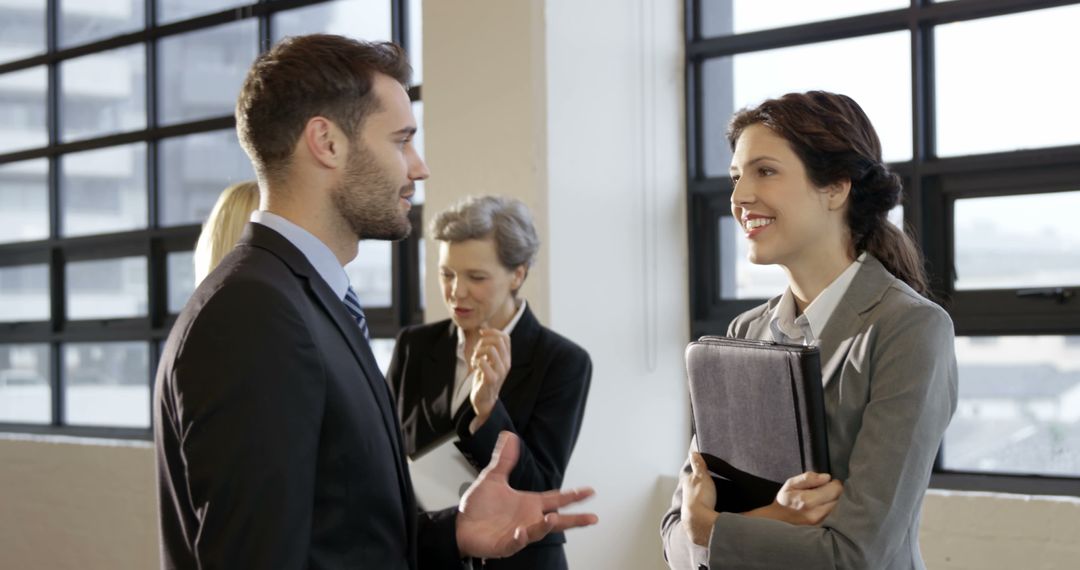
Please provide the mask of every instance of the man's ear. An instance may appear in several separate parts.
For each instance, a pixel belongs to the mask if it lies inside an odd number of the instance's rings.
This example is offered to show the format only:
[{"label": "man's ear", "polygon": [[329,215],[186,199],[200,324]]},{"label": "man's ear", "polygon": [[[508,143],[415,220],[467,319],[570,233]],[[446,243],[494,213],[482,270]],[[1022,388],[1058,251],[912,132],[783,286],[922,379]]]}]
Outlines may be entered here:
[{"label": "man's ear", "polygon": [[344,165],[347,152],[347,145],[346,138],[339,128],[330,120],[320,116],[315,116],[308,121],[303,130],[301,144],[317,164],[329,169],[335,169]]},{"label": "man's ear", "polygon": [[849,198],[852,184],[850,179],[845,178],[837,181],[826,187],[826,194],[828,202],[828,209],[832,211],[844,209]]}]

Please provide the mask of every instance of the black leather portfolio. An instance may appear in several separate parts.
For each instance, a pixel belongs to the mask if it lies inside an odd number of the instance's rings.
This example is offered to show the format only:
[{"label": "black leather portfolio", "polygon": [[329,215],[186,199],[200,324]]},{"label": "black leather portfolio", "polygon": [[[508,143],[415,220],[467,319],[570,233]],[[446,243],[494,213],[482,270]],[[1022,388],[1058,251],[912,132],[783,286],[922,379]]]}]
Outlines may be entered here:
[{"label": "black leather portfolio", "polygon": [[782,484],[789,478],[806,471],[830,472],[819,350],[815,347],[736,338],[705,336],[687,346],[686,358],[693,422],[698,446],[717,484],[717,512],[743,512],[772,503]]}]

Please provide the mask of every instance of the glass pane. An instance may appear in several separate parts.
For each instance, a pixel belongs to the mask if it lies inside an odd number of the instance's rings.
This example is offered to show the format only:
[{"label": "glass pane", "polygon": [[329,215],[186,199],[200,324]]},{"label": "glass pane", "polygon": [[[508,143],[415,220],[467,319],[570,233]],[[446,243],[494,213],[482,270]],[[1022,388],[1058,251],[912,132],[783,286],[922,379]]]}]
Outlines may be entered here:
[{"label": "glass pane", "polygon": [[51,313],[49,290],[49,268],[47,264],[0,267],[0,322],[42,321],[50,319]]},{"label": "glass pane", "polygon": [[273,19],[274,41],[278,41],[284,37],[316,33],[325,33],[341,35],[365,41],[388,41],[392,40],[391,23],[391,2],[387,0],[339,0],[307,7],[290,10],[276,14]]},{"label": "glass pane", "polygon": [[1069,476],[1080,476],[1080,336],[1004,336],[1000,337],[960,337],[955,340],[959,370],[959,405],[944,438],[944,467],[953,470]]},{"label": "glass pane", "polygon": [[408,42],[410,62],[413,69],[413,76],[412,81],[413,85],[421,85],[423,76],[423,33],[422,0],[408,0],[408,24],[409,44]]},{"label": "glass pane", "polygon": [[254,178],[254,172],[249,159],[238,143],[235,130],[228,130],[163,140],[159,148],[160,180],[160,224],[166,226],[201,223],[206,220],[223,189],[231,184]]},{"label": "glass pane", "polygon": [[[1080,106],[1063,103],[1080,97],[1080,73],[1066,71],[1074,66],[1076,58],[1066,55],[1080,53],[1080,36],[1074,32],[1080,25],[1080,6],[1071,6],[943,25],[935,27],[937,151],[940,157],[1073,144],[1080,142]],[[1040,109],[1052,99],[1053,100],[1052,111]]]},{"label": "glass pane", "polygon": [[42,0],[0,0],[0,63],[16,60],[46,52],[46,2]]},{"label": "glass pane", "polygon": [[0,154],[21,150],[42,147],[48,145],[47,117],[46,112],[47,72],[46,66],[42,66],[0,75]]},{"label": "glass pane", "polygon": [[59,43],[62,48],[87,43],[109,37],[142,29],[145,23],[144,7],[146,0],[59,0],[60,8],[59,24],[60,28]]},{"label": "glass pane", "polygon": [[366,240],[359,243],[359,252],[356,258],[344,267],[351,285],[356,292],[363,307],[390,307],[392,303],[392,268],[391,261],[392,243],[388,241]]},{"label": "glass pane", "polygon": [[735,299],[766,299],[782,294],[788,285],[787,275],[779,265],[760,265],[751,263],[748,259],[748,242],[740,225],[731,215],[720,216],[719,223],[720,257],[721,269],[719,273],[720,279],[720,296],[722,300]]},{"label": "glass pane", "polygon": [[159,44],[160,122],[165,124],[232,115],[240,88],[247,71],[257,54],[257,20],[249,19],[200,31],[162,39]]},{"label": "glass pane", "polygon": [[67,319],[97,319],[139,317],[147,315],[147,261],[145,257],[127,257],[115,259],[73,262],[67,264],[66,285]]},{"label": "glass pane", "polygon": [[70,154],[61,158],[61,173],[62,235],[67,236],[115,232],[143,228],[147,225],[146,159],[146,143],[136,144]]},{"label": "glass pane", "polygon": [[51,406],[51,363],[48,344],[11,344],[0,346],[0,422],[47,424],[52,421]]},{"label": "glass pane", "polygon": [[186,19],[201,15],[220,12],[233,7],[251,4],[255,4],[258,0],[157,0],[157,17],[160,24]]},{"label": "glass pane", "polygon": [[140,44],[60,62],[61,99],[60,104],[61,137],[65,141],[89,138],[142,129],[146,127],[145,74],[146,70],[145,47]]},{"label": "glass pane", "polygon": [[31,241],[49,237],[48,168],[47,159],[33,160],[0,165],[0,242]]},{"label": "glass pane", "polygon": [[792,2],[788,0],[698,0],[701,20],[700,30],[703,37],[711,37],[822,21],[894,9],[907,8],[910,4],[909,0],[817,0],[813,2]]},{"label": "glass pane", "polygon": [[150,413],[149,347],[145,342],[114,342],[110,343],[72,343],[63,347],[64,382],[66,394],[64,410],[66,423],[72,425],[84,425],[130,427],[150,427]]},{"label": "glass pane", "polygon": [[374,338],[370,340],[370,345],[378,365],[384,375],[387,371],[392,357],[395,344],[395,339],[386,339]]},{"label": "glass pane", "polygon": [[[413,141],[414,146],[421,157],[425,157],[424,143],[423,105],[422,101],[415,101],[412,105],[414,116],[417,122],[418,130],[414,136]],[[415,181],[415,193],[411,201],[415,205],[423,204],[425,200],[425,181]]]},{"label": "glass pane", "polygon": [[1075,219],[1080,209],[1080,191],[1055,193],[956,200],[954,207],[956,290],[1012,288],[1080,285],[1080,229]]},{"label": "glass pane", "polygon": [[182,252],[170,252],[167,256],[168,288],[168,312],[174,314],[179,313],[187,302],[195,288],[195,280],[192,250]]},{"label": "glass pane", "polygon": [[[704,171],[708,177],[727,176],[731,154],[725,135],[727,124],[735,111],[790,92],[825,90],[849,95],[863,108],[872,122],[882,142],[884,159],[888,161],[910,160],[912,153],[912,116],[910,94],[910,32],[903,31],[885,34],[743,54],[706,61],[703,65],[703,103],[701,128],[704,136]],[[866,79],[866,69],[878,70],[871,82]]]}]

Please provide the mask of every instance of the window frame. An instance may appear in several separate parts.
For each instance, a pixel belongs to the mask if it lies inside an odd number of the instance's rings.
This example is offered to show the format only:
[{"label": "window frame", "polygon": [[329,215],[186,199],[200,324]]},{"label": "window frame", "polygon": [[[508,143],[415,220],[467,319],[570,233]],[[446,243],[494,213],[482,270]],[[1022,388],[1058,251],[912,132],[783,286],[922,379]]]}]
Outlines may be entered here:
[{"label": "window frame", "polygon": [[[954,291],[952,203],[963,198],[1080,190],[1080,144],[1067,146],[940,158],[935,155],[934,29],[937,25],[1078,4],[1076,0],[974,0],[934,3],[929,0],[912,0],[908,7],[817,22],[716,37],[701,37],[700,28],[701,2],[715,0],[685,0],[686,63],[685,83],[689,268],[691,337],[725,333],[729,322],[739,314],[762,303],[765,299],[721,299],[719,217],[730,216],[731,183],[726,177],[707,177],[704,172],[704,146],[702,68],[706,60],[755,51],[810,44],[905,30],[910,33],[912,124],[912,159],[889,164],[904,179],[904,221],[912,230],[925,255],[932,297],[950,313],[958,336],[976,336],[1052,334],[1080,335],[1080,283],[1049,292],[1045,298],[1018,297],[1017,289]],[[1057,477],[1032,474],[1021,475],[944,470],[940,449],[930,486],[939,488],[1080,496],[1080,477]]]},{"label": "window frame", "polygon": [[[235,128],[235,118],[229,114],[159,127],[158,43],[161,39],[255,18],[258,24],[258,54],[270,48],[274,13],[326,3],[333,0],[263,0],[162,25],[156,24],[157,0],[144,0],[144,25],[143,29],[61,49],[58,40],[60,0],[46,0],[45,13],[46,38],[45,53],[0,64],[0,74],[46,65],[48,79],[46,101],[47,146],[0,154],[0,165],[41,158],[48,159],[49,236],[43,240],[0,243],[0,267],[48,263],[51,318],[47,321],[0,322],[0,344],[34,343],[49,344],[52,422],[47,425],[0,422],[0,432],[144,440],[152,439],[152,429],[68,425],[63,417],[66,397],[62,357],[64,344],[72,342],[136,341],[148,343],[150,364],[147,382],[152,390],[161,348],[178,316],[168,312],[167,254],[193,250],[201,224],[159,227],[159,144],[165,139]],[[145,229],[63,238],[59,232],[61,220],[60,159],[69,153],[146,142],[147,224]],[[59,128],[60,95],[59,68],[65,60],[133,45],[146,45],[146,128],[62,143]],[[69,321],[65,317],[65,265],[71,261],[117,258],[128,254],[147,257],[148,314],[144,317]],[[393,243],[390,263],[393,282],[391,307],[372,307],[366,311],[373,338],[394,338],[401,327],[422,322],[419,246],[421,238],[422,205],[415,205],[409,215],[416,230],[405,240]],[[409,0],[384,0],[390,3],[391,40],[409,50]],[[411,101],[421,101],[421,87],[417,84],[407,89]]]}]

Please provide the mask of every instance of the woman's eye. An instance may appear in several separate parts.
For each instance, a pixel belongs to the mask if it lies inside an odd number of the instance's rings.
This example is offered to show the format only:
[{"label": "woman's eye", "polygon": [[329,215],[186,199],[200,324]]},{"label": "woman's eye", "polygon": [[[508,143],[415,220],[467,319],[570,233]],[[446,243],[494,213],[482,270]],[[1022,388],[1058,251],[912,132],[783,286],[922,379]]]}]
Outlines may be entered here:
[{"label": "woman's eye", "polygon": [[741,179],[740,178],[739,176],[732,176],[731,179],[733,185],[739,183],[737,182]]},{"label": "woman's eye", "polygon": [[762,176],[769,176],[775,174],[775,170],[768,168],[763,167],[759,169],[759,174]]}]

